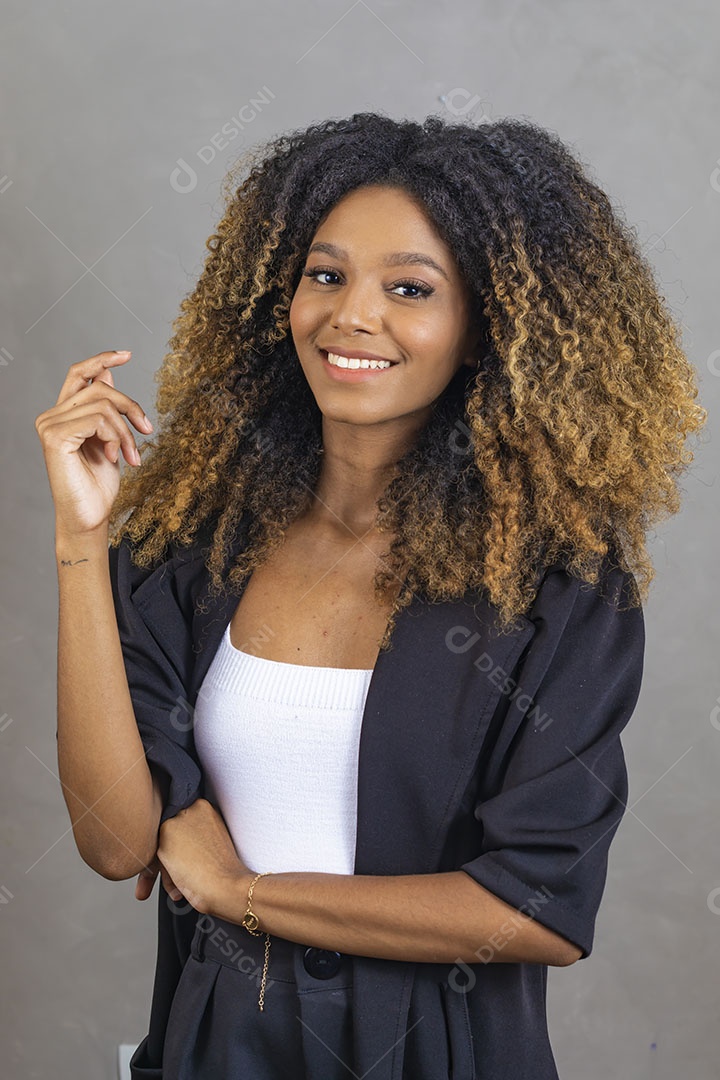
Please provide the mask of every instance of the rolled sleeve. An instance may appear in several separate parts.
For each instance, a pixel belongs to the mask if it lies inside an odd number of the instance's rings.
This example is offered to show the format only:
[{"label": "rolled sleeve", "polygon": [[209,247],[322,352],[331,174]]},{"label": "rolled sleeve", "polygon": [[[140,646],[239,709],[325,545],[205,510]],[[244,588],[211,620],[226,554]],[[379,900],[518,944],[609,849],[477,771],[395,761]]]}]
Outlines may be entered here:
[{"label": "rolled sleeve", "polygon": [[186,687],[181,658],[191,649],[187,624],[172,596],[166,594],[169,642],[160,643],[143,620],[133,600],[133,594],[149,573],[131,563],[129,542],[123,537],[118,547],[109,547],[110,574],[117,621],[129,689],[138,728],[151,772],[159,777],[163,793],[163,808],[160,823],[187,807],[198,797],[201,783],[201,771],[194,749],[192,730],[192,710],[186,699]]},{"label": "rolled sleeve", "polygon": [[645,638],[642,608],[626,606],[633,577],[606,559],[600,582],[593,587],[556,568],[548,572],[539,590],[530,616],[536,631],[507,681],[494,719],[502,761],[500,785],[491,796],[478,802],[474,811],[481,830],[481,854],[459,867],[485,888],[581,948],[583,959],[592,951],[596,915],[605,886],[609,847],[627,806],[628,780],[620,734],[634,711],[641,687]]}]

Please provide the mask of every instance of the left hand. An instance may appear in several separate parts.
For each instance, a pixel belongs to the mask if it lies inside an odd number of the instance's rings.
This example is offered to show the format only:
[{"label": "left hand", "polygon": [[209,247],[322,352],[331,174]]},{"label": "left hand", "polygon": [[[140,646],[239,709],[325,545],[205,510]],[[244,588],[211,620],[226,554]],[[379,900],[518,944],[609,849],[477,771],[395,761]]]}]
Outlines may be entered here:
[{"label": "left hand", "polygon": [[252,873],[238,856],[222,816],[205,798],[199,798],[189,807],[163,822],[159,831],[157,857],[149,867],[139,875],[136,887],[136,898],[145,899],[150,895],[158,870],[163,871],[163,880],[170,877],[168,892],[173,900],[185,899],[199,912],[209,914],[213,899],[229,882],[237,882]]}]

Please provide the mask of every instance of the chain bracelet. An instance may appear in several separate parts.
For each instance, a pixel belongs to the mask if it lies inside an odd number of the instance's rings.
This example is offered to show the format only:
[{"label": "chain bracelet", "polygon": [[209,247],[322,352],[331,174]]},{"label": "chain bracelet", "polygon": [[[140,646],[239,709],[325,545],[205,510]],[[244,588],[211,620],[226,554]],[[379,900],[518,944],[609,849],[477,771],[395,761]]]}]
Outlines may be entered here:
[{"label": "chain bracelet", "polygon": [[[260,877],[265,876],[273,872],[263,872],[255,875],[248,889],[247,910],[241,921],[241,925],[254,936],[260,936],[264,933],[259,928],[259,920],[257,916],[252,910],[252,895],[255,884]],[[260,1011],[264,1011],[264,999],[271,941],[269,933],[265,932],[265,952],[259,999],[258,1003]]]}]

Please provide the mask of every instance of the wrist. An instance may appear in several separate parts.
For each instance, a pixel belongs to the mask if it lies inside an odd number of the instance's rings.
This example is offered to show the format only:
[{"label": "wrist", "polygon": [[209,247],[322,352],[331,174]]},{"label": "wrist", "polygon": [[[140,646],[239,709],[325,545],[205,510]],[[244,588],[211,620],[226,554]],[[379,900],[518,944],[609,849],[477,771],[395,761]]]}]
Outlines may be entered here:
[{"label": "wrist", "polygon": [[265,927],[260,925],[265,921],[258,914],[256,910],[256,899],[254,894],[255,886],[262,877],[268,876],[273,872],[261,872],[253,875],[247,886],[246,908],[241,921],[243,926],[251,933],[259,935],[265,932]]},{"label": "wrist", "polygon": [[241,869],[236,872],[226,874],[215,881],[210,906],[210,914],[240,925],[247,909],[247,899],[250,886],[256,876],[256,872],[245,869]]},{"label": "wrist", "polygon": [[107,551],[109,540],[109,528],[108,523],[104,521],[100,526],[80,532],[68,530],[56,523],[55,530],[55,552],[57,558],[80,558],[85,551],[96,553],[100,551]]}]

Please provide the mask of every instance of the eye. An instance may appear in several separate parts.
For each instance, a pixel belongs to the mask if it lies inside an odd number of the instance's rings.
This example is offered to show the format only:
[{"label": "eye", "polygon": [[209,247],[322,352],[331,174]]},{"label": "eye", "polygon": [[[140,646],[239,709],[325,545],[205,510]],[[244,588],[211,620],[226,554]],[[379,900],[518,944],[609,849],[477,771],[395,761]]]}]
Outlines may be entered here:
[{"label": "eye", "polygon": [[[417,300],[425,298],[431,295],[436,290],[422,282],[409,279],[396,282],[390,287],[392,291],[399,288],[418,290],[419,295],[402,297],[406,299]],[[331,268],[314,267],[303,270],[303,276],[317,280],[321,274],[337,278],[340,277],[339,273],[335,270]],[[318,281],[318,284],[323,284],[323,282]],[[324,284],[336,284],[332,282]]]},{"label": "eye", "polygon": [[339,276],[336,271],[329,269],[315,268],[317,269],[307,269],[303,271],[303,276],[315,279],[320,275],[324,275]]},{"label": "eye", "polygon": [[418,290],[421,296],[406,297],[410,299],[419,299],[431,295],[435,290],[421,282],[409,280],[399,282],[391,288],[409,288]]}]

